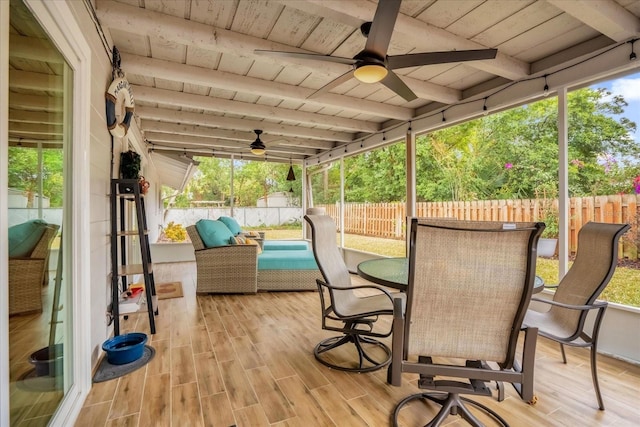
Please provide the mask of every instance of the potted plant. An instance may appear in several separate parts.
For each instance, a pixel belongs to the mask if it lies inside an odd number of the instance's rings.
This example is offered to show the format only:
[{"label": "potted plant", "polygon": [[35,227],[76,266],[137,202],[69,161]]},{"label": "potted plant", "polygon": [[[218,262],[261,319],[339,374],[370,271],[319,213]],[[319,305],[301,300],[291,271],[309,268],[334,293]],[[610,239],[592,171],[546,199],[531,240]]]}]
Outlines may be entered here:
[{"label": "potted plant", "polygon": [[555,255],[559,233],[558,218],[558,212],[557,208],[554,204],[555,199],[543,198],[539,218],[539,220],[545,222],[545,228],[538,242],[537,251],[538,256],[548,257],[552,257]]}]

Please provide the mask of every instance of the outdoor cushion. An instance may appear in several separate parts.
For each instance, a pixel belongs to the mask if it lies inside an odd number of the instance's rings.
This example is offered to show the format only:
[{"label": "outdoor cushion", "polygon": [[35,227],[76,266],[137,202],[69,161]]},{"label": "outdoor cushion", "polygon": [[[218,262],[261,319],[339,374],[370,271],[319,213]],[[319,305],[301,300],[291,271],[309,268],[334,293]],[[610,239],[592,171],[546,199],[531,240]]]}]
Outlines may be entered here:
[{"label": "outdoor cushion", "polygon": [[9,246],[9,257],[26,257],[30,255],[36,245],[39,241],[48,225],[45,221],[39,219],[35,219],[8,228]]},{"label": "outdoor cushion", "polygon": [[258,257],[258,270],[314,270],[318,269],[313,252],[310,250],[279,250],[275,251],[263,251]]},{"label": "outdoor cushion", "polygon": [[238,235],[242,232],[242,228],[239,224],[234,218],[225,216],[220,216],[217,220],[223,223],[224,223],[234,236]]},{"label": "outdoor cushion", "polygon": [[229,240],[229,244],[234,245],[254,245],[258,246],[257,251],[259,255],[262,251],[262,249],[257,241],[253,239],[249,238],[245,236],[234,236],[236,237],[231,237]]},{"label": "outdoor cushion", "polygon": [[300,241],[274,240],[265,240],[263,244],[263,248],[265,251],[270,250],[308,250],[309,248],[308,242],[300,240]]},{"label": "outdoor cushion", "polygon": [[233,237],[232,233],[223,222],[214,220],[202,219],[196,222],[195,226],[202,241],[207,248],[226,245],[229,245],[229,239]]}]

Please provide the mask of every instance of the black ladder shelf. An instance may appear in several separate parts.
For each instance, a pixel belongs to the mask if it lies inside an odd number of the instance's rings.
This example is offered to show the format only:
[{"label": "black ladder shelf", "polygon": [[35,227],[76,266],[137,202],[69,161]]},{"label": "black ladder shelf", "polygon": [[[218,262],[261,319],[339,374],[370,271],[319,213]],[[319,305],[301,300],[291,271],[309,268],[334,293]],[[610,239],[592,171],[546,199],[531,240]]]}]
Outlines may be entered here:
[{"label": "black ladder shelf", "polygon": [[[144,290],[146,298],[145,308],[148,313],[150,330],[151,334],[156,334],[155,319],[154,315],[158,315],[156,292],[148,238],[148,233],[144,200],[144,196],[140,191],[140,186],[137,179],[112,179],[110,192],[111,212],[111,247],[112,269],[112,313],[114,321],[114,336],[120,335],[120,296],[127,288],[128,276],[143,275],[144,279]],[[138,237],[142,264],[128,264],[127,251],[128,237]],[[126,202],[133,202],[135,206],[135,231],[132,224],[127,224]],[[122,313],[126,315],[136,313]]]}]

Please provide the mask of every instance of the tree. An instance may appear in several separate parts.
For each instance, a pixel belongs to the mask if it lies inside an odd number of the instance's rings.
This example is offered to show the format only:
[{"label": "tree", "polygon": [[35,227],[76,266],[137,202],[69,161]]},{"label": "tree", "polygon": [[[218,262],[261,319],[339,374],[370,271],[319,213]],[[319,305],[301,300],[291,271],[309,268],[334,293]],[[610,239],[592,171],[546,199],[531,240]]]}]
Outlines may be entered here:
[{"label": "tree", "polygon": [[[418,150],[418,197],[423,200],[449,200],[535,198],[542,188],[558,188],[557,98],[550,98],[435,132],[419,139]],[[620,96],[612,97],[605,90],[585,88],[570,93],[568,98],[569,124],[569,182],[572,196],[596,195],[631,190],[633,177],[639,172],[637,163],[633,164],[640,154],[640,147],[629,135],[636,130],[636,124],[621,116],[627,103]]]},{"label": "tree", "polygon": [[[558,186],[558,168],[557,98],[550,97],[534,103],[484,117],[417,137],[416,149],[417,198],[422,201],[430,201],[535,198],[542,193],[547,194]],[[636,124],[624,117],[626,103],[622,97],[614,96],[602,89],[583,88],[568,95],[569,147],[569,187],[572,197],[634,191],[633,179],[640,175],[640,145],[629,136],[636,130]],[[401,142],[345,158],[345,201],[350,202],[392,202],[405,200],[406,191],[405,144]],[[301,196],[301,178],[289,184],[285,179],[289,165],[254,161],[236,162],[234,189],[238,204],[244,206],[255,204],[257,199],[276,191],[286,191],[292,186],[296,197]],[[323,165],[309,168],[314,204],[335,203],[340,199],[340,169],[338,161],[327,168]],[[208,187],[214,181],[222,185],[229,181],[223,170],[207,166],[204,160],[200,167],[204,172],[194,179],[208,181],[190,185],[188,198],[209,197],[216,192]],[[322,173],[312,173],[318,168],[322,169]]]},{"label": "tree", "polygon": [[[298,166],[293,165],[296,181],[286,181],[289,164],[257,161],[234,160],[234,183],[233,193],[236,206],[255,206],[257,199],[277,191],[288,192],[293,189],[292,200],[299,200],[301,193],[301,173]],[[174,198],[173,207],[189,207],[192,201],[223,201],[227,207],[231,204],[231,160],[206,157],[196,158],[200,163],[197,171],[182,193]],[[171,195],[171,191],[167,189],[163,194],[165,197]]]},{"label": "tree", "polygon": [[38,149],[34,148],[20,147],[9,147],[8,152],[8,183],[9,187],[25,191],[27,198],[27,203],[28,207],[33,207],[34,197],[39,191],[39,180],[42,179],[43,187],[43,196],[48,197],[50,202],[50,207],[61,207],[63,202],[64,179],[63,168],[63,153],[62,149],[42,149],[42,171],[38,170]]}]

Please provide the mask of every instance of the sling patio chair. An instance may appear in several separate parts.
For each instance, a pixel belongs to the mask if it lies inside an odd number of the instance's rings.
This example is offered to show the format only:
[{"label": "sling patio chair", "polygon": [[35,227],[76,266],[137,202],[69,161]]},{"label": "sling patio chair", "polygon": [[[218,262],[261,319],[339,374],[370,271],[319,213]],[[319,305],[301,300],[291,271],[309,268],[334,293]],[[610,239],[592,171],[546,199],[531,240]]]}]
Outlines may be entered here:
[{"label": "sling patio chair", "polygon": [[388,382],[395,386],[401,386],[403,373],[419,374],[418,386],[423,391],[400,400],[393,413],[393,425],[397,426],[403,410],[411,404],[427,418],[433,415],[423,403],[434,402],[442,406],[428,426],[440,426],[449,415],[459,415],[470,424],[480,426],[485,419],[504,426],[509,425],[498,413],[486,406],[461,395],[491,396],[492,392],[484,383],[494,381],[512,382],[524,401],[535,402],[533,391],[533,372],[537,332],[535,328],[526,328],[521,366],[515,370],[516,347],[522,323],[532,293],[535,276],[535,249],[540,234],[544,228],[544,223],[509,223],[435,220],[415,218],[411,221],[409,275],[405,311],[400,300],[394,301],[392,360],[388,370]]},{"label": "sling patio chair", "polygon": [[[553,300],[547,300],[535,297],[533,300],[546,305],[548,310],[541,312],[528,309],[523,325],[539,328],[539,335],[559,343],[563,361],[567,363],[563,345],[590,348],[590,362],[593,383],[600,411],[605,409],[597,377],[597,348],[600,326],[607,307],[607,302],[596,300],[609,282],[617,266],[618,252],[618,240],[631,227],[627,224],[612,224],[589,222],[579,230],[576,256],[572,266],[557,286],[549,287],[556,289]],[[587,316],[592,311],[596,312],[592,327],[588,327]]]},{"label": "sling patio chair", "polygon": [[[404,294],[392,294],[382,287],[373,284],[353,286],[348,270],[336,242],[336,226],[332,218],[326,215],[306,215],[305,220],[310,224],[312,232],[312,245],[315,258],[324,280],[317,279],[322,312],[322,329],[342,333],[321,341],[314,349],[315,358],[321,363],[334,369],[353,372],[368,372],[382,368],[390,362],[391,350],[377,338],[387,338],[391,333],[391,328],[376,328],[376,323],[381,316],[389,316],[390,321],[393,313],[393,295],[403,301]],[[357,352],[357,364],[353,361],[341,347],[346,344],[352,344]],[[328,294],[329,304],[325,292]],[[357,293],[369,293],[363,295]]]}]

